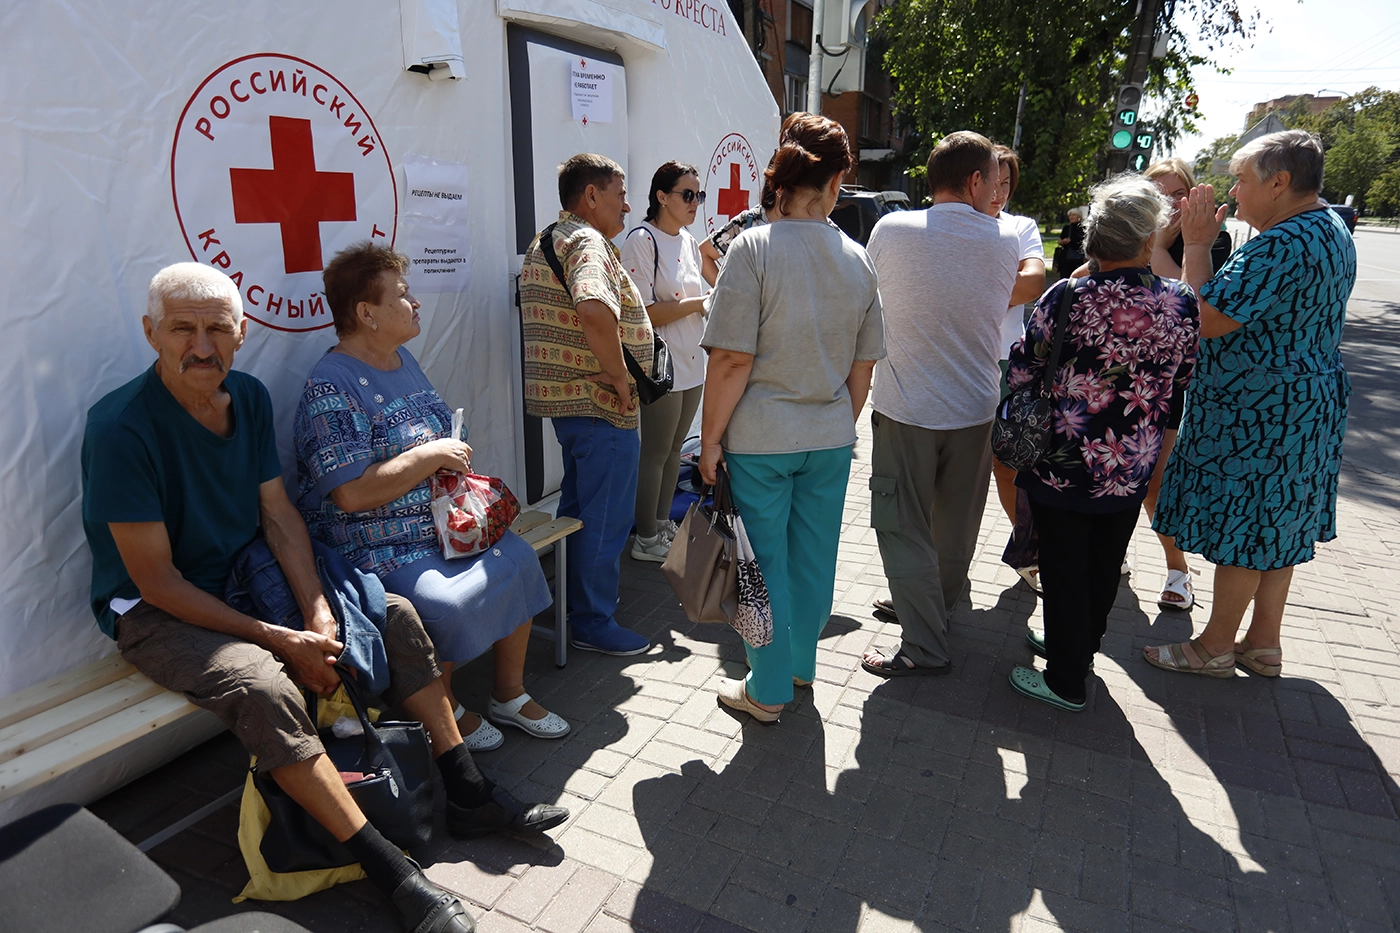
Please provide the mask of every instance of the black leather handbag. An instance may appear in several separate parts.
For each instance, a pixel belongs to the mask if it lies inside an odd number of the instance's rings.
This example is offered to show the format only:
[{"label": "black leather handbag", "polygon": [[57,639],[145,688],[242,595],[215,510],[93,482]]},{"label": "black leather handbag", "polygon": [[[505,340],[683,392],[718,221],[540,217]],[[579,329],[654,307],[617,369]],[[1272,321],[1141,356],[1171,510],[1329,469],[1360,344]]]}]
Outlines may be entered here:
[{"label": "black leather handbag", "polygon": [[1031,469],[1049,453],[1054,431],[1053,422],[1055,408],[1052,398],[1052,387],[1062,348],[1075,286],[1079,280],[1069,279],[1061,297],[1055,323],[1052,345],[1046,361],[1043,381],[1029,384],[1009,393],[998,405],[991,433],[992,453],[1006,467],[1019,471]]},{"label": "black leather handbag", "polygon": [[[368,819],[392,844],[407,850],[426,844],[432,835],[433,790],[430,776],[432,757],[426,729],[420,722],[371,722],[352,679],[341,669],[340,676],[364,730],[363,734],[339,739],[328,729],[318,730],[327,754],[339,772],[363,772],[364,778],[346,784],[347,790]],[[270,870],[281,873],[334,868],[354,863],[358,860],[268,775],[254,771],[254,783],[272,815],[259,848]],[[314,693],[308,708],[314,723],[317,713]]]},{"label": "black leather handbag", "polygon": [[[674,382],[674,369],[668,345],[664,339],[653,331],[654,342],[652,371],[648,372],[641,367],[624,343],[622,348],[625,364],[637,387],[639,402],[644,405],[650,404],[664,397],[672,390]],[[553,245],[552,234],[556,224],[550,224],[540,233],[539,244],[544,257],[567,294],[568,286],[564,271]]]}]

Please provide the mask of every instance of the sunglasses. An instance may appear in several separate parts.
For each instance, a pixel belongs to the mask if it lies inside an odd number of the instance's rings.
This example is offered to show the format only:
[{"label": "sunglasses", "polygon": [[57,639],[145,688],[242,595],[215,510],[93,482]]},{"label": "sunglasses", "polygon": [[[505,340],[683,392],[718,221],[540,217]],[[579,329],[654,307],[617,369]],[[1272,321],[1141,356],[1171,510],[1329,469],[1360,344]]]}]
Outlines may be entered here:
[{"label": "sunglasses", "polygon": [[688,189],[672,190],[667,193],[680,194],[685,204],[689,204],[693,202],[697,202],[702,205],[706,202],[707,193],[703,190]]}]

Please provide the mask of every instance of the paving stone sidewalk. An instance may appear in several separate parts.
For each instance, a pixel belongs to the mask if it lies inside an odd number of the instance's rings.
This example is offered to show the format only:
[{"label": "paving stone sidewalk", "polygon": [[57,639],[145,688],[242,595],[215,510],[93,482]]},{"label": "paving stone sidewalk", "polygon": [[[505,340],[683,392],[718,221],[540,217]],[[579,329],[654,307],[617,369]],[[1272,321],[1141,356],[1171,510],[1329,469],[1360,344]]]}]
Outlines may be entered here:
[{"label": "paving stone sidewalk", "polygon": [[[1400,478],[1346,469],[1337,539],[1297,571],[1285,629],[1285,673],[1277,682],[1240,673],[1230,682],[1168,674],[1141,661],[1143,645],[1183,639],[1203,624],[1211,599],[1209,571],[1197,578],[1198,609],[1188,614],[1156,608],[1165,572],[1156,540],[1143,520],[1130,546],[1135,572],[1122,583],[1085,713],[1068,715],[1021,698],[1006,683],[1012,666],[1031,662],[1023,635],[1040,622],[1037,599],[999,559],[1010,527],[991,494],[969,595],[952,620],[953,675],[885,681],[859,669],[864,649],[897,641],[898,627],[871,616],[871,600],[886,591],[868,510],[868,421],[851,476],[833,616],[821,641],[817,681],[770,727],[717,707],[715,683],[745,672],[740,642],[727,628],[688,624],[654,565],[624,559],[621,619],[658,642],[648,655],[624,660],[574,652],[565,670],[555,670],[545,642],[533,645],[526,687],[575,725],[564,742],[533,741],[513,731],[502,749],[478,758],[488,773],[523,797],[564,803],[575,816],[540,846],[506,838],[456,844],[443,833],[418,857],[434,880],[464,897],[484,933],[722,933],[862,933],[958,931],[1392,931],[1400,914],[1400,622]],[[225,807],[150,853],[181,883],[184,896],[174,921],[190,925],[240,909],[273,909],[317,931],[394,931],[398,928],[379,893],[362,881],[289,904],[229,904],[248,878],[236,846],[237,807]],[[132,840],[144,839],[241,782],[247,760],[227,734],[93,806]],[[484,710],[490,671],[481,661],[458,672],[459,693]]]}]

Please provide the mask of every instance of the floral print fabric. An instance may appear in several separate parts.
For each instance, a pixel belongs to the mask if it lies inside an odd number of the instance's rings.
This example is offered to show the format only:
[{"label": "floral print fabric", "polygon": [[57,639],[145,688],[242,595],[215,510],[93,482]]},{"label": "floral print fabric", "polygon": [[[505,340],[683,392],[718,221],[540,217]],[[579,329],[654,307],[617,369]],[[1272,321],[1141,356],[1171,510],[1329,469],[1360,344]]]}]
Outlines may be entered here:
[{"label": "floral print fabric", "polygon": [[[1199,333],[1199,311],[1194,292],[1181,281],[1156,277],[1143,267],[1094,274],[1077,281],[1052,390],[1055,435],[1050,454],[1032,469],[1018,474],[1017,483],[1033,499],[1056,508],[1094,513],[1113,512],[1140,506],[1156,463],[1174,393],[1183,391],[1192,377]],[[1008,383],[1012,391],[1042,380],[1053,338],[1056,314],[1067,280],[1048,288],[1028,320],[1026,336],[1011,349]]]}]

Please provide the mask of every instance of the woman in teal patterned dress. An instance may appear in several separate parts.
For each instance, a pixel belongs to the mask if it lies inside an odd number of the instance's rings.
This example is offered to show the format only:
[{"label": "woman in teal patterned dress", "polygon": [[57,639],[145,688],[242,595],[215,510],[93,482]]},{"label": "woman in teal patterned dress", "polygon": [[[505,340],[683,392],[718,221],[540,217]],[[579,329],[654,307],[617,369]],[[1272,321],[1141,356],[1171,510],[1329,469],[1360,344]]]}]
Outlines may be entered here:
[{"label": "woman in teal patterned dress", "polygon": [[[1219,677],[1233,676],[1236,664],[1267,677],[1281,672],[1280,630],[1294,566],[1313,558],[1315,542],[1334,539],[1337,486],[1350,385],[1339,352],[1346,307],[1357,273],[1353,240],[1340,219],[1321,202],[1323,150],[1317,137],[1299,129],[1262,136],[1239,151],[1231,162],[1239,217],[1261,231],[1211,278],[1209,249],[1226,209],[1215,211],[1213,188],[1197,185],[1185,200],[1183,275],[1200,295],[1202,343],[1184,423],[1164,479],[1155,528],[1186,551],[1200,553],[1217,565],[1211,616],[1200,637],[1184,643],[1145,648],[1145,659],[1160,668]],[[1236,643],[1236,635],[1251,599],[1255,606],[1246,635]]]}]

